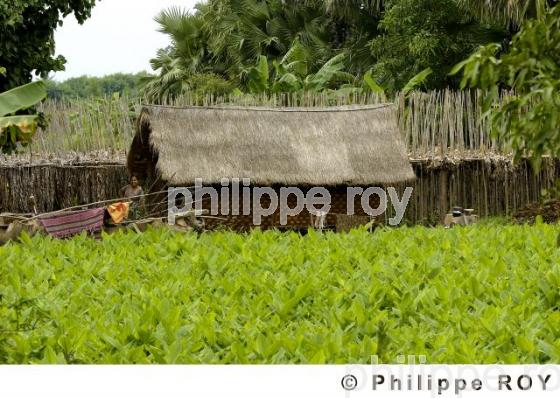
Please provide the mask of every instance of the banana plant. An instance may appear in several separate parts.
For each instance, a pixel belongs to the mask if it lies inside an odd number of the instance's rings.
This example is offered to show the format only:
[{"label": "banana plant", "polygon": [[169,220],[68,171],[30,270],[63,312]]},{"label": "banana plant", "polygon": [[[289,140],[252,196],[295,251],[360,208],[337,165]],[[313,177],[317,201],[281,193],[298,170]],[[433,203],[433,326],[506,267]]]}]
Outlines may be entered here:
[{"label": "banana plant", "polygon": [[433,72],[431,68],[426,68],[411,78],[406,84],[400,92],[406,96],[414,90],[423,85],[429,75],[431,75]]},{"label": "banana plant", "polygon": [[[422,86],[425,82],[428,76],[432,74],[433,72],[431,68],[426,68],[411,78],[399,92],[406,97],[408,97],[410,93]],[[381,97],[385,98],[386,96],[385,89],[380,85],[377,82],[374,78],[371,70],[364,75],[363,80],[363,88],[364,90],[373,92]]]},{"label": "banana plant", "polygon": [[17,115],[18,112],[31,108],[45,98],[47,94],[45,84],[41,81],[37,81],[21,86],[0,94],[0,146],[3,153],[11,153],[18,149],[18,144],[25,146],[30,142],[37,129],[39,115]]},{"label": "banana plant", "polygon": [[272,61],[273,69],[271,73],[266,56],[260,56],[258,64],[250,69],[247,75],[248,79],[247,85],[251,93],[275,92],[294,92],[302,90],[306,91],[321,92],[327,90],[332,86],[348,83],[354,80],[354,76],[344,71],[344,64],[345,54],[338,54],[330,59],[315,73],[307,73],[307,68],[303,62],[296,61],[288,62],[284,58],[281,62],[276,61]]},{"label": "banana plant", "polygon": [[332,84],[349,83],[354,80],[354,75],[344,71],[345,67],[344,62],[346,58],[346,54],[342,53],[333,57],[324,64],[316,73],[307,75],[304,80],[306,91],[322,91],[328,88]]},{"label": "banana plant", "polygon": [[248,83],[247,83],[250,93],[258,93],[267,92],[271,90],[271,81],[269,72],[269,68],[267,58],[264,56],[259,56],[259,59],[257,65],[251,68],[248,73]]}]

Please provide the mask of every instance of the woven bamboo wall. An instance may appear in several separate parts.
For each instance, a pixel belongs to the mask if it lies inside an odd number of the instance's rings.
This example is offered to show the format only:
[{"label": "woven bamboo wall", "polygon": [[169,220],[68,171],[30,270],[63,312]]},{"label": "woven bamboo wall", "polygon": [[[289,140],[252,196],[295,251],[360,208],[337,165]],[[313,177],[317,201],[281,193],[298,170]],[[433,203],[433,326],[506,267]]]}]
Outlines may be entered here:
[{"label": "woven bamboo wall", "polygon": [[[279,210],[270,216],[263,217],[261,221],[261,229],[279,228],[284,229],[305,229],[309,227],[311,223],[311,214],[305,207],[299,214],[287,217],[287,224],[281,225]],[[325,220],[325,227],[333,229],[337,226],[337,214],[347,214],[347,192],[346,187],[332,187],[328,189],[331,200],[331,209]],[[224,223],[236,230],[241,231],[251,229],[254,225],[252,215],[240,216],[218,216],[227,219],[227,221],[223,221],[215,219],[208,219],[206,225],[210,227],[216,227]],[[356,216],[366,216],[361,206],[359,197],[354,197],[354,207]],[[298,204],[295,195],[289,195],[287,199],[287,206],[291,209],[295,209]],[[267,195],[261,198],[261,208],[265,209],[270,206],[270,201]],[[377,208],[379,200],[377,196],[371,196],[369,202],[371,208]],[[204,201],[202,207],[209,210],[211,209],[209,201]],[[297,187],[307,196],[309,187]],[[239,209],[243,209],[243,198],[239,199]],[[275,190],[277,196],[280,197],[280,191],[278,187]],[[215,187],[219,193],[220,187]],[[221,206],[221,202],[218,202],[218,206]]]}]

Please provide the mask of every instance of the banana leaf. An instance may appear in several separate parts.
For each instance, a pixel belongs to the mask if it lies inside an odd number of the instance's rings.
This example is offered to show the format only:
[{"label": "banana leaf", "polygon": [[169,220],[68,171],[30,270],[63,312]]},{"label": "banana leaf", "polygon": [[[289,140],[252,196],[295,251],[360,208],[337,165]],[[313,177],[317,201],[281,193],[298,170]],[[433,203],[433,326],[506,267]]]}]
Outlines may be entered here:
[{"label": "banana leaf", "polygon": [[0,133],[3,132],[10,127],[15,126],[24,134],[34,133],[37,128],[37,123],[38,115],[22,115],[18,116],[0,117]]},{"label": "banana leaf", "polygon": [[372,71],[370,69],[364,76],[364,82],[367,88],[380,96],[385,96],[385,92],[383,88],[376,82],[372,75]]},{"label": "banana leaf", "polygon": [[410,79],[402,90],[402,94],[407,95],[425,82],[426,78],[433,73],[433,72],[431,68],[426,68]]},{"label": "banana leaf", "polygon": [[0,94],[0,117],[12,114],[20,110],[29,108],[36,104],[46,97],[47,94],[45,84],[41,81],[37,81],[21,86]]}]

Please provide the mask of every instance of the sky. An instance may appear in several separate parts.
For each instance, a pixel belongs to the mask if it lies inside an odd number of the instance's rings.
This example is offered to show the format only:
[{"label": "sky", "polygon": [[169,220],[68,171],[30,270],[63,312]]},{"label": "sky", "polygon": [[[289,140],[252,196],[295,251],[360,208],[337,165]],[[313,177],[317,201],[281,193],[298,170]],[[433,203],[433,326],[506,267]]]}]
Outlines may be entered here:
[{"label": "sky", "polygon": [[165,47],[170,43],[166,35],[157,32],[157,24],[152,20],[162,9],[172,6],[181,6],[188,9],[192,9],[197,0],[101,0],[92,11],[92,16],[83,25],[79,25],[72,14],[64,20],[64,25],[55,31],[56,51],[57,55],[63,55],[67,59],[66,71],[51,74],[56,80],[61,81],[82,75],[101,76],[117,72],[133,73],[143,71],[151,71],[149,60],[155,56],[157,49]]}]

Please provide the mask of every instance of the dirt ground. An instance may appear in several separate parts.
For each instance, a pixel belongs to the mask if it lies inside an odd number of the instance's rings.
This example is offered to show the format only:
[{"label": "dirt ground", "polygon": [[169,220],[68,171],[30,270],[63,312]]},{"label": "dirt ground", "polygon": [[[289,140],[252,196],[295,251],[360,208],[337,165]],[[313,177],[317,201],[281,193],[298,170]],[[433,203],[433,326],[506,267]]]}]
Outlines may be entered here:
[{"label": "dirt ground", "polygon": [[514,220],[520,223],[534,223],[537,216],[541,216],[544,222],[549,223],[554,223],[560,221],[560,200],[549,200],[543,203],[532,203],[517,211],[514,215]]}]

